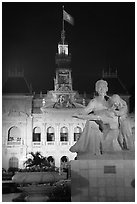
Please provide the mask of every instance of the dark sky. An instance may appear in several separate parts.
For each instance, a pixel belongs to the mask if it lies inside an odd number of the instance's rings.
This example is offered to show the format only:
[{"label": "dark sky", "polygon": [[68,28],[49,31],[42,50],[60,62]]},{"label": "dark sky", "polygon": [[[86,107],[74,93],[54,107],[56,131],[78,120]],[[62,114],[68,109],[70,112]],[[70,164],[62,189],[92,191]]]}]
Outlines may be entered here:
[{"label": "dark sky", "polygon": [[[110,66],[112,70],[117,68],[119,77],[128,89],[129,91],[134,87],[135,77],[135,3],[121,2],[116,3],[111,2],[109,3],[89,2],[85,3],[79,2],[69,2],[64,4],[65,10],[74,17],[75,25],[73,26],[66,22],[65,23],[66,39],[69,45],[69,50],[72,55],[72,72],[74,88],[84,86],[82,79],[92,81],[92,77],[97,77],[101,75],[102,69],[106,69]],[[60,40],[60,36],[62,28],[62,3],[57,2],[33,3],[35,2],[27,3],[4,3],[2,5],[2,40],[3,82],[5,81],[5,70],[17,67],[21,69],[23,68],[28,82],[32,83],[33,89],[37,92],[50,90],[53,89],[53,78],[55,75],[55,55],[57,51],[57,45]]]}]

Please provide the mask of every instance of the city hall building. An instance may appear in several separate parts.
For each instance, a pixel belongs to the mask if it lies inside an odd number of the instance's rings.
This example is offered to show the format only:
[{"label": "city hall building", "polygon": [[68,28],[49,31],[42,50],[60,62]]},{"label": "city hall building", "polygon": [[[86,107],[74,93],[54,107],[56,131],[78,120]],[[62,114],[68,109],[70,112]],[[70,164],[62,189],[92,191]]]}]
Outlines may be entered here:
[{"label": "city hall building", "polygon": [[[69,52],[68,45],[65,41],[65,35],[62,31],[61,41],[58,45],[58,51],[55,57],[55,63],[56,65],[54,83],[54,88],[46,93],[35,94],[30,87],[25,79],[23,71],[19,71],[17,70],[8,72],[8,79],[3,87],[2,110],[3,117],[2,120],[2,167],[6,169],[13,167],[23,168],[24,164],[30,152],[39,152],[46,157],[58,167],[65,165],[71,160],[75,159],[77,153],[72,153],[68,150],[79,138],[85,124],[85,120],[76,119],[72,117],[75,113],[85,106],[94,95],[94,89],[91,93],[90,97],[85,94],[79,94],[78,89],[77,91],[73,90],[71,70],[71,55]],[[118,77],[117,72],[113,73],[108,73],[103,71],[102,76],[90,82],[94,85],[96,81],[102,78],[108,82],[110,92],[108,94],[118,93],[124,99],[128,102],[129,96],[125,88]]]}]

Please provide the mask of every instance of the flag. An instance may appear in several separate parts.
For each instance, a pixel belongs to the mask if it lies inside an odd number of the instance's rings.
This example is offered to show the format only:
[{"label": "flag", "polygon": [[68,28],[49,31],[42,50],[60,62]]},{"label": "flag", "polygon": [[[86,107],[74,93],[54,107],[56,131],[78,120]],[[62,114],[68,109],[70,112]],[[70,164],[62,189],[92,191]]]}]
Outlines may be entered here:
[{"label": "flag", "polygon": [[63,11],[63,20],[64,20],[71,24],[72,25],[74,25],[74,21],[73,17],[64,10]]}]

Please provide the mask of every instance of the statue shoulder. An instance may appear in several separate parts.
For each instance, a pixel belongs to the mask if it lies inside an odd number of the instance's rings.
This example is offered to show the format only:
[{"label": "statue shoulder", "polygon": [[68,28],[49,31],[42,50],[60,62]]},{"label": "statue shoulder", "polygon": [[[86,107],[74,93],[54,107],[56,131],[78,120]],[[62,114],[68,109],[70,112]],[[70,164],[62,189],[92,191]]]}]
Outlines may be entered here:
[{"label": "statue shoulder", "polygon": [[97,98],[94,98],[90,100],[88,105],[92,105],[93,106],[97,104],[98,102]]}]

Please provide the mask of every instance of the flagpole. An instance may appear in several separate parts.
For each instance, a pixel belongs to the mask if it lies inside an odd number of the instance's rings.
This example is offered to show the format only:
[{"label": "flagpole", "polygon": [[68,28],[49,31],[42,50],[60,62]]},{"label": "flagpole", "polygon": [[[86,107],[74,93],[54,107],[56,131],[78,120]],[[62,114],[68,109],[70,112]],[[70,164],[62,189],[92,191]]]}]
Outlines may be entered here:
[{"label": "flagpole", "polygon": [[[62,28],[63,40],[63,46],[64,44],[64,18],[63,16],[62,23]],[[64,13],[64,4],[62,7]],[[63,13],[63,15],[64,15],[64,14]]]}]

